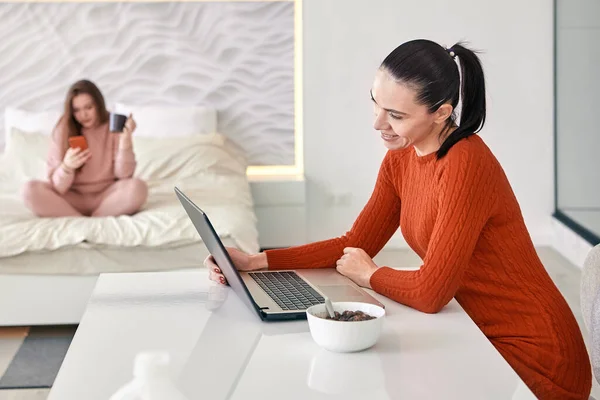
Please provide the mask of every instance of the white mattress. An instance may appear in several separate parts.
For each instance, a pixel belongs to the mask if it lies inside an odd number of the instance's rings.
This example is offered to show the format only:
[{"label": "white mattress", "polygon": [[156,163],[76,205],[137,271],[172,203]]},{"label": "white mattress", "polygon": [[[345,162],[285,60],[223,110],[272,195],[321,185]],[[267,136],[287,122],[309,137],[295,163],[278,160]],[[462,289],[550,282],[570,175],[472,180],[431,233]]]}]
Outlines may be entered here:
[{"label": "white mattress", "polygon": [[45,172],[45,160],[49,138],[38,134],[13,132],[7,151],[0,159],[0,273],[53,274],[97,274],[103,272],[155,271],[200,266],[207,252],[197,232],[173,191],[173,187],[177,186],[207,213],[217,234],[230,245],[252,254],[259,250],[257,229],[252,197],[246,175],[246,165],[243,156],[225,137],[216,133],[182,138],[175,141],[162,138],[134,138],[137,162],[136,176],[148,183],[149,197],[142,209],[133,216],[90,218],[85,217],[53,218],[36,218],[24,205],[20,193],[21,186],[30,179],[43,179]]},{"label": "white mattress", "polygon": [[[156,248],[145,247],[127,248],[95,246],[84,244],[74,246],[64,247],[50,251],[29,252],[10,257],[0,258],[0,274],[39,275],[97,275],[101,273],[120,272],[136,272],[159,271],[192,268],[203,268],[203,262],[208,253],[208,251],[202,242],[177,246]],[[222,239],[225,246],[237,247],[233,240],[229,238]]]}]

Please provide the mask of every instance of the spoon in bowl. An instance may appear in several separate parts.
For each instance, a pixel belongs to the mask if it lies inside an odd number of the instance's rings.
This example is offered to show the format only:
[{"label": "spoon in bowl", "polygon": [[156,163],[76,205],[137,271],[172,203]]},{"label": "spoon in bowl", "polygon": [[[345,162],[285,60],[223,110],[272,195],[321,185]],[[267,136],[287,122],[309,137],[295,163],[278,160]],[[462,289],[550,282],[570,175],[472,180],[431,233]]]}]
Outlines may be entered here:
[{"label": "spoon in bowl", "polygon": [[335,316],[335,314],[332,303],[328,297],[325,297],[325,307],[329,316],[332,318],[336,317]]}]

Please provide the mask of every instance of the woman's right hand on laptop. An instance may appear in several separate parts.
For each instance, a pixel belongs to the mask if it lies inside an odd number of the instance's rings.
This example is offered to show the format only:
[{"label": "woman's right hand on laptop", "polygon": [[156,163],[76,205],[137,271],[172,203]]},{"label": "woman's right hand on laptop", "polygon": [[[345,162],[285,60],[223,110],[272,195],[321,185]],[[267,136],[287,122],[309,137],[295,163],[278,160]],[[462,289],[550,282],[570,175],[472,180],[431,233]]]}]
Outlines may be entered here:
[{"label": "woman's right hand on laptop", "polygon": [[[226,249],[236,268],[240,271],[252,271],[266,268],[266,254],[262,253],[251,255],[245,253],[236,248],[228,247]],[[209,272],[209,279],[218,283],[225,284],[228,283],[221,270],[216,263],[212,255],[209,255],[204,261],[204,266],[208,268]]]}]

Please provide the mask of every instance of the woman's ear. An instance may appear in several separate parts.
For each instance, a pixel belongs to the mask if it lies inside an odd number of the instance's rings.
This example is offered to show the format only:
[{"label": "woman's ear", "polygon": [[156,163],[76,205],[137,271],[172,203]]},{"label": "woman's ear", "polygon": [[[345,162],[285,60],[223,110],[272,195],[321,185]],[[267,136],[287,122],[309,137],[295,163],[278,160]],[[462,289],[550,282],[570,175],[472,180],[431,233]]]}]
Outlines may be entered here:
[{"label": "woman's ear", "polygon": [[450,104],[446,103],[442,105],[435,111],[434,120],[435,124],[445,124],[448,118],[452,115],[453,109],[453,108]]}]

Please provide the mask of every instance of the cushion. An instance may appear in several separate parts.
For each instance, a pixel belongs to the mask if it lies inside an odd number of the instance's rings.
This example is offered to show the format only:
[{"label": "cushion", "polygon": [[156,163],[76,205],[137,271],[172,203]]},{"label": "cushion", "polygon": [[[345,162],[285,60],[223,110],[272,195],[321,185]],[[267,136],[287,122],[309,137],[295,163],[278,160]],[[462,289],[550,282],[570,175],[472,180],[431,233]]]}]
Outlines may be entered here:
[{"label": "cushion", "polygon": [[136,131],[134,135],[138,137],[178,137],[205,134],[209,134],[217,132],[217,110],[206,107],[195,106],[181,107],[153,106],[145,106],[117,103],[114,110],[118,113],[127,115],[132,114],[137,126]]},{"label": "cushion", "polygon": [[[135,176],[150,182],[190,179],[194,181],[198,175],[207,173],[245,176],[247,165],[246,159],[240,148],[235,145],[223,135],[216,133],[176,138],[162,138],[140,137],[133,133],[134,150],[137,162]],[[46,164],[51,136],[44,133],[34,132],[27,132],[13,128],[8,135],[9,141],[5,151],[4,158],[10,166],[10,171],[5,171],[18,180],[22,182],[31,179],[46,179]]]},{"label": "cushion", "polygon": [[13,127],[9,132],[7,136],[7,143],[5,148],[4,157],[11,174],[18,181],[22,181],[30,179],[35,179],[46,180],[46,162],[51,138],[51,134],[36,132],[28,132]]},{"label": "cushion", "polygon": [[4,131],[5,139],[5,146],[8,147],[9,135],[11,129],[15,128],[24,133],[38,133],[47,135],[51,134],[59,119],[62,114],[62,110],[53,110],[37,112],[11,107],[6,107],[4,115],[4,123],[5,127]]}]

